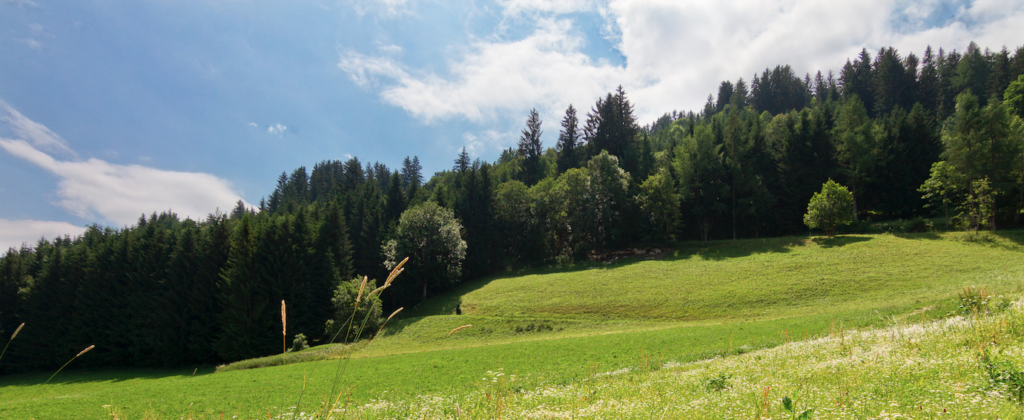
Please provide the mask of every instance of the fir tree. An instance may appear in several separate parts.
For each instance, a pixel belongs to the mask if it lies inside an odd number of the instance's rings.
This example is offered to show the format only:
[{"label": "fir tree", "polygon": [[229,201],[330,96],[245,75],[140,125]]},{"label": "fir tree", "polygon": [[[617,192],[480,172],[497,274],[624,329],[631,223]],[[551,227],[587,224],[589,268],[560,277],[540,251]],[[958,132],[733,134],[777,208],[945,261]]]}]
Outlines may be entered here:
[{"label": "fir tree", "polygon": [[579,159],[580,134],[578,126],[578,121],[576,109],[570,104],[561,123],[562,128],[559,134],[558,141],[556,147],[558,154],[557,164],[559,173],[563,173],[568,169],[579,166]]},{"label": "fir tree", "polygon": [[519,155],[522,159],[522,169],[521,180],[528,186],[536,183],[542,178],[542,169],[540,165],[540,159],[543,152],[542,144],[540,138],[542,133],[541,128],[542,123],[535,108],[530,110],[526,128],[522,130],[522,134],[518,144],[518,151]]}]

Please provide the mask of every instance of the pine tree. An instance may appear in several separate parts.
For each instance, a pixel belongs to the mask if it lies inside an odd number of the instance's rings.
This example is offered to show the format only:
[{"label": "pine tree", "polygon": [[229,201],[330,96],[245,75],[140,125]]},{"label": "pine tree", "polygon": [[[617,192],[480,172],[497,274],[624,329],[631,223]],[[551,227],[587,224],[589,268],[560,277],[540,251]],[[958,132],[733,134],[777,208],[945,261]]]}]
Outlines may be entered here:
[{"label": "pine tree", "polygon": [[518,145],[518,152],[522,160],[522,169],[521,180],[528,186],[535,184],[542,178],[542,169],[540,165],[540,159],[543,152],[542,144],[540,138],[542,133],[541,128],[542,121],[540,119],[536,109],[531,109],[527,121],[527,127],[522,132]]},{"label": "pine tree", "polygon": [[739,78],[736,83],[729,101],[729,103],[740,109],[745,108],[749,103],[749,93],[745,82],[743,78]]},{"label": "pine tree", "polygon": [[333,204],[325,209],[310,255],[310,280],[308,293],[295,301],[300,312],[298,317],[295,332],[302,333],[311,338],[318,339],[323,331],[323,323],[331,317],[332,309],[331,299],[335,290],[341,282],[353,278],[352,257],[352,250],[340,210]]},{"label": "pine tree", "polygon": [[189,302],[193,290],[200,287],[200,263],[197,233],[198,227],[192,224],[182,229],[168,261],[166,279],[161,286],[155,299],[156,305],[151,308],[153,315],[153,325],[158,332],[154,331],[151,338],[155,352],[152,357],[169,366],[178,366],[196,361],[190,351],[189,338],[192,334],[191,328],[198,319]]},{"label": "pine tree", "polygon": [[384,209],[385,223],[396,222],[399,218],[406,208],[406,199],[403,194],[401,186],[401,179],[397,171],[392,174],[388,187],[385,193],[385,205]]},{"label": "pine tree", "polygon": [[867,116],[867,111],[856,95],[852,95],[847,97],[840,111],[834,130],[841,173],[845,176],[850,186],[850,191],[853,196],[853,220],[858,220],[858,200],[862,199],[864,194],[862,188],[867,182],[877,163],[878,153],[871,120]]},{"label": "pine tree", "polygon": [[939,77],[935,55],[930,46],[927,46],[923,56],[918,81],[918,92],[916,98],[918,102],[922,104],[925,110],[930,112],[934,112],[938,109],[939,93]]},{"label": "pine tree", "polygon": [[722,112],[729,103],[731,102],[734,91],[733,85],[729,80],[721,82],[719,87],[715,109],[716,112]]},{"label": "pine tree", "polygon": [[559,134],[558,141],[556,148],[558,152],[558,172],[562,173],[571,168],[579,166],[580,143],[581,135],[578,127],[579,121],[578,121],[576,109],[570,104],[561,123],[562,128]]},{"label": "pine tree", "polygon": [[978,45],[972,41],[956,67],[956,72],[953,81],[953,87],[958,95],[968,89],[978,100],[979,106],[983,107],[988,103],[990,67],[989,61]]},{"label": "pine tree", "polygon": [[613,96],[610,92],[603,101],[599,100],[595,107],[596,111],[593,115],[594,125],[591,129],[591,119],[589,114],[585,133],[593,131],[592,137],[587,140],[592,154],[596,155],[602,150],[607,150],[610,154],[620,158],[624,156],[627,148],[633,141],[639,128],[635,121],[632,106],[628,100],[622,86],[619,86]]},{"label": "pine tree", "polygon": [[189,328],[189,352],[195,362],[211,364],[222,361],[215,349],[214,343],[221,332],[218,316],[222,311],[218,294],[226,285],[220,273],[227,268],[231,246],[231,226],[223,216],[209,216],[206,221],[199,243],[200,253],[197,277],[186,303],[194,317]]},{"label": "pine tree", "polygon": [[470,159],[465,147],[464,145],[460,150],[458,157],[455,161],[455,164],[453,168],[453,171],[463,174],[469,169],[470,165]]},{"label": "pine tree", "polygon": [[222,310],[218,318],[222,331],[215,344],[219,357],[228,361],[235,361],[270,354],[274,351],[266,351],[268,345],[276,349],[277,341],[272,328],[265,322],[268,312],[276,311],[277,307],[265,294],[267,288],[261,281],[262,274],[257,259],[257,233],[251,216],[246,215],[238,222],[232,237],[231,249],[226,270],[222,274],[222,287],[220,291]]},{"label": "pine tree", "polygon": [[866,49],[862,49],[861,53],[853,62],[847,61],[840,74],[840,82],[843,97],[846,98],[853,95],[857,96],[869,114],[869,116],[873,114],[875,105],[872,61],[870,54]]}]

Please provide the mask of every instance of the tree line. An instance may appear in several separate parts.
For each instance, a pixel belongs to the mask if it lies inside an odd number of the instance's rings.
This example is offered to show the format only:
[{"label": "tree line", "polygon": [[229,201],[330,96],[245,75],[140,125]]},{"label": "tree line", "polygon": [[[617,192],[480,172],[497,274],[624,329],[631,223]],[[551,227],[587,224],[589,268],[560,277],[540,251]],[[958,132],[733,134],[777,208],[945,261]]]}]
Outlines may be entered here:
[{"label": "tree line", "polygon": [[534,109],[529,113],[517,147],[504,150],[495,162],[474,161],[463,148],[451,167],[425,180],[418,158],[406,158],[398,169],[358,160],[328,161],[282,174],[274,191],[260,202],[258,212],[239,205],[229,214],[213,214],[203,221],[179,220],[172,212],[141,217],[136,225],[120,229],[93,226],[79,238],[59,238],[8,251],[0,260],[0,331],[8,334],[24,322],[26,326],[0,366],[2,372],[52,368],[91,343],[97,348],[76,364],[98,366],[175,366],[218,363],[279,352],[279,300],[288,302],[289,334],[302,333],[315,343],[330,341],[338,312],[350,311],[362,276],[381,280],[398,260],[411,255],[405,273],[371,310],[373,322],[379,322],[381,312],[413,305],[461,281],[536,262],[584,260],[590,252],[644,244],[801,234],[809,200],[830,178],[848,187],[853,196],[853,216],[861,222],[949,215],[969,227],[1019,226],[1024,194],[1024,53],[981,50],[973,42],[964,53],[926,50],[921,58],[885,47],[873,56],[865,50],[835,74],[798,77],[788,65],[765,70],[750,81],[723,82],[699,112],[670,112],[645,127],[639,124],[623,87],[598,99],[584,114],[570,104],[559,124],[556,145],[543,147],[544,123]]}]

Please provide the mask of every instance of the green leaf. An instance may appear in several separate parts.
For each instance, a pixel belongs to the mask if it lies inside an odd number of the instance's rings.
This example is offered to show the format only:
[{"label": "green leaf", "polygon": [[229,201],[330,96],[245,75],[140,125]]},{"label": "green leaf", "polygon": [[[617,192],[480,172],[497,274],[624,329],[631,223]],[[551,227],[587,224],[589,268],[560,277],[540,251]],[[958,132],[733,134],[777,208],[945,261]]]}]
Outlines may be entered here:
[{"label": "green leaf", "polygon": [[793,410],[792,400],[788,396],[784,396],[782,400],[783,407],[788,411],[792,412]]},{"label": "green leaf", "polygon": [[799,420],[806,420],[811,419],[814,410],[812,409],[808,409],[802,413],[796,418]]}]

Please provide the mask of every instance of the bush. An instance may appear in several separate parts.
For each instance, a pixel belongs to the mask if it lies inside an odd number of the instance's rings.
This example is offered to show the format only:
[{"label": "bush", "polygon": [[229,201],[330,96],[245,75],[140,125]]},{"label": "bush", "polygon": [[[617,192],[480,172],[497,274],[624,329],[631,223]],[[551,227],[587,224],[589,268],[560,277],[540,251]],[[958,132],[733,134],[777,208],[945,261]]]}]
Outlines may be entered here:
[{"label": "bush", "polygon": [[711,392],[723,391],[729,388],[729,380],[733,376],[721,372],[719,375],[715,375],[703,378],[702,382],[706,391]]},{"label": "bush", "polygon": [[291,352],[296,352],[304,350],[309,348],[305,334],[300,333],[295,335],[291,349],[288,350]]},{"label": "bush", "polygon": [[[342,282],[336,289],[332,298],[333,310],[333,316],[326,324],[325,332],[329,342],[340,343],[352,342],[369,336],[377,331],[383,323],[381,302],[379,296],[367,297],[370,292],[376,288],[376,280],[368,280],[361,296],[358,295],[363,279],[356,278],[350,281]],[[357,309],[355,305],[356,297],[361,298]]]},{"label": "bush", "polygon": [[1007,398],[1019,404],[1024,404],[1024,372],[1015,366],[1010,360],[1000,359],[990,355],[987,350],[983,356],[982,363],[989,377],[991,384],[996,387],[1005,387]]},{"label": "bush", "polygon": [[830,179],[823,186],[821,192],[814,194],[808,205],[808,210],[804,217],[805,224],[812,229],[821,228],[829,238],[835,236],[836,229],[842,225],[849,225],[853,217],[853,196],[847,188],[834,182]]},{"label": "bush", "polygon": [[978,288],[971,286],[965,288],[958,293],[959,303],[957,310],[958,313],[964,315],[978,314],[982,315],[987,313],[991,295],[986,287]]}]

